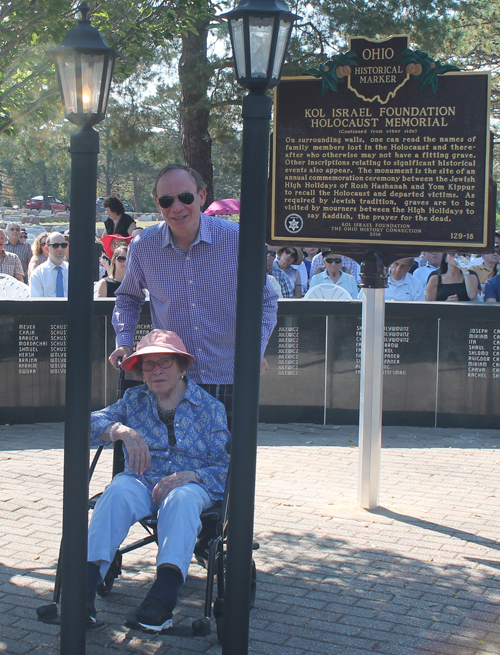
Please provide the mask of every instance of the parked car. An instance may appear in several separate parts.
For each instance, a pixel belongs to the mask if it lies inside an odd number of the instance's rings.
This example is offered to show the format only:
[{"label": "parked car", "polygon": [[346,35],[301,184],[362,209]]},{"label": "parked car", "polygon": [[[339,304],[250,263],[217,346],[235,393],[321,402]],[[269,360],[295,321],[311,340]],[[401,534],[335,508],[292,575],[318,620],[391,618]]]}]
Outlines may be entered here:
[{"label": "parked car", "polygon": [[[64,211],[70,209],[70,205],[53,196],[48,196],[49,206],[52,211]],[[44,209],[44,199],[42,195],[36,196],[27,200],[26,205],[27,209]]]},{"label": "parked car", "polygon": [[[104,210],[103,203],[106,197],[101,197],[97,199],[96,204],[96,213],[101,214],[101,213],[105,213],[105,208]],[[123,204],[125,208],[126,212],[134,212],[135,210],[133,206],[125,200],[124,199],[120,199]]]}]

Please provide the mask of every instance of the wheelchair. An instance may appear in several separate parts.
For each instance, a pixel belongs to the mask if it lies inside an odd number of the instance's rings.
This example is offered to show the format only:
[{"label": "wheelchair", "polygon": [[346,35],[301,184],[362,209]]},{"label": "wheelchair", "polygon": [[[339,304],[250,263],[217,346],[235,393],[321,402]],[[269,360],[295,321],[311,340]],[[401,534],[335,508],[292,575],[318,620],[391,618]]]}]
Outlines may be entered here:
[{"label": "wheelchair", "polygon": [[[206,583],[203,616],[193,621],[191,635],[187,635],[183,632],[181,636],[208,636],[211,632],[211,623],[212,609],[216,625],[218,642],[223,644],[225,583],[229,497],[229,469],[223,498],[200,515],[202,526],[195,545],[194,557],[198,564],[206,570]],[[111,591],[115,581],[121,573],[123,556],[143,546],[153,543],[158,543],[156,516],[148,516],[137,522],[147,532],[142,538],[130,543],[121,545],[118,549],[105,577],[97,588],[97,594],[104,599]],[[58,605],[60,601],[62,583],[61,574],[61,543],[52,600],[50,604],[37,608],[37,619],[45,623],[59,624]],[[121,440],[113,443],[113,477],[124,470],[124,455]],[[126,379],[124,371],[120,367],[118,382],[117,399],[122,398],[126,390],[141,383],[135,380]],[[255,563],[252,559],[250,608],[254,605],[256,593],[257,577]],[[93,474],[104,446],[100,445],[97,449],[89,469],[89,483]],[[88,504],[89,510],[93,509],[102,492],[90,498]],[[175,627],[163,632],[175,635]],[[252,550],[258,550],[259,544],[254,541]],[[214,586],[217,592],[214,600]]]}]

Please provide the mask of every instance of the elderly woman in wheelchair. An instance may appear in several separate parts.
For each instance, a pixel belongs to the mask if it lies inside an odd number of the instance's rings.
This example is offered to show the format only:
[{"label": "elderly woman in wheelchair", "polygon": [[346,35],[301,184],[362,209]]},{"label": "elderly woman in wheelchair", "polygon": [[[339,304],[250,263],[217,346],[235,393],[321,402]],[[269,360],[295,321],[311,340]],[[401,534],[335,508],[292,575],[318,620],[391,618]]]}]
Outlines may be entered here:
[{"label": "elderly woman in wheelchair", "polygon": [[230,438],[223,405],[186,377],[185,373],[194,357],[187,352],[183,342],[174,332],[154,329],[140,341],[135,352],[123,360],[121,368],[141,373],[146,384],[128,389],[123,398],[107,408],[91,413],[91,441],[94,445],[122,440],[125,453],[125,470],[114,478],[97,502],[89,527],[87,585],[87,621],[89,625],[96,624],[95,594],[98,584],[103,580],[118,548],[126,536],[132,524],[151,514],[157,514],[158,548],[156,579],[141,605],[127,620],[127,624],[136,628],[158,631],[171,627],[178,592],[185,580],[198,533],[201,527],[200,514],[222,498],[229,464],[226,445]]}]

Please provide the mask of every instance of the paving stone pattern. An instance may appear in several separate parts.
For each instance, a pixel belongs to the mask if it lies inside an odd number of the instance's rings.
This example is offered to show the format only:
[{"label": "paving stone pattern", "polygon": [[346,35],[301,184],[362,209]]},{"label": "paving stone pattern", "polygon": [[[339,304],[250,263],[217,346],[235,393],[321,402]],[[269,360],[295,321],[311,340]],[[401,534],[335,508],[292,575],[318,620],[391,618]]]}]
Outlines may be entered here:
[{"label": "paving stone pattern", "polygon": [[[385,427],[383,440],[380,509],[368,512],[357,507],[357,430],[354,426],[260,425],[259,437],[255,533],[261,549],[256,553],[258,584],[256,604],[251,614],[250,654],[263,655],[500,655],[500,520],[498,515],[500,456],[500,431]],[[63,440],[62,424],[0,426],[0,452],[2,471],[0,478],[0,654],[58,655],[59,651],[59,628],[37,622],[35,608],[51,600],[61,529]],[[149,546],[124,557],[124,570],[107,599],[96,602],[104,627],[88,633],[87,655],[135,653],[146,655],[221,654],[215,635],[193,638],[147,635],[123,627],[124,616],[141,602],[153,579],[155,546]],[[193,562],[174,617],[176,625],[188,625],[203,612],[204,571]],[[92,482],[92,493],[101,490],[110,479],[111,453],[105,453]],[[134,527],[129,538],[142,534]]]}]

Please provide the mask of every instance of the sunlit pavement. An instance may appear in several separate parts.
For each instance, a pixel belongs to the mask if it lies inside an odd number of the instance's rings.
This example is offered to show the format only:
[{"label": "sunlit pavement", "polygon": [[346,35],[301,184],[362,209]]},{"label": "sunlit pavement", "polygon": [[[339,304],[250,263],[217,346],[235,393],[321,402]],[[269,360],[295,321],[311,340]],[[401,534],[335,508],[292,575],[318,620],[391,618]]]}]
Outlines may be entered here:
[{"label": "sunlit pavement", "polygon": [[[369,512],[357,507],[357,427],[351,426],[271,425],[260,425],[259,438],[255,532],[260,548],[255,555],[258,572],[257,600],[251,614],[250,653],[293,655],[317,654],[338,655],[449,655],[500,654],[500,521],[498,509],[500,494],[500,431],[392,427],[384,429],[379,510]],[[0,426],[1,465],[0,486],[0,557],[1,567],[0,610],[0,653],[59,654],[58,627],[36,621],[36,607],[50,602],[61,533],[62,487],[62,424],[37,424],[21,426]],[[149,546],[124,557],[123,573],[106,599],[96,601],[103,627],[88,633],[87,650],[88,655],[122,653],[167,654],[221,653],[214,630],[209,637],[186,638],[148,635],[123,627],[124,616],[141,602],[154,576],[155,547]],[[188,625],[202,614],[204,572],[194,561],[174,617],[175,625]],[[91,493],[101,490],[110,479],[111,453],[107,452],[93,477]]]}]

